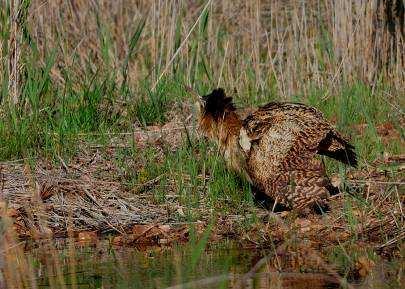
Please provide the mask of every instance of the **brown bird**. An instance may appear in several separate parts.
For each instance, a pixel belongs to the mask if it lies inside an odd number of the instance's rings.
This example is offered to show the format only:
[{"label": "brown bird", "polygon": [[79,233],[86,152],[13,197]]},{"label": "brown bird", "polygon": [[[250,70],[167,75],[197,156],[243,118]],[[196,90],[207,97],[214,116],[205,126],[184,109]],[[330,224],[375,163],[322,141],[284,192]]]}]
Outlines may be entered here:
[{"label": "brown bird", "polygon": [[290,208],[299,210],[310,207],[314,208],[326,205],[331,183],[326,175],[323,162],[316,157],[317,154],[327,156],[349,165],[356,167],[357,163],[356,154],[352,145],[326,120],[321,112],[312,107],[297,103],[280,103],[272,102],[260,107],[243,119],[237,113],[231,97],[226,96],[223,89],[219,88],[214,90],[209,94],[199,98],[200,113],[199,118],[199,126],[204,135],[217,142],[220,150],[223,154],[228,166],[245,178],[255,187],[278,202]]}]

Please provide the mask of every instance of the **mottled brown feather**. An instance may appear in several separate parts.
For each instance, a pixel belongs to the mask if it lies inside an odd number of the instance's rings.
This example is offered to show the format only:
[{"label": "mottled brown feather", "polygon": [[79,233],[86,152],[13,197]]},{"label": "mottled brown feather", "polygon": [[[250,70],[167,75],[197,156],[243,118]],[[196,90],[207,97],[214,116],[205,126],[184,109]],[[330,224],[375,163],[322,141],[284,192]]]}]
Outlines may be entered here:
[{"label": "mottled brown feather", "polygon": [[[354,148],[342,137],[324,117],[322,113],[314,108],[302,104],[290,103],[270,103],[257,109],[242,121],[237,114],[233,105],[229,105],[229,99],[222,91],[215,90],[212,94],[205,96],[205,101],[212,104],[219,103],[218,110],[213,109],[213,104],[205,111],[203,106],[200,121],[200,127],[207,136],[217,141],[229,166],[244,176],[255,186],[282,204],[297,209],[324,204],[329,195],[328,190],[330,183],[326,175],[323,163],[315,157],[317,153],[326,155],[348,164],[353,165],[357,164]],[[223,103],[228,103],[224,107]]]}]

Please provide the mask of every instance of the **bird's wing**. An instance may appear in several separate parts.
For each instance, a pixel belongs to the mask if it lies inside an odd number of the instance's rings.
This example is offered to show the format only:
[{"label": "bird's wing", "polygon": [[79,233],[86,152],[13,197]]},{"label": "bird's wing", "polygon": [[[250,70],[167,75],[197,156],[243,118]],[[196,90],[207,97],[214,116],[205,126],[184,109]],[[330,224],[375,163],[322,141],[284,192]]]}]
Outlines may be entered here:
[{"label": "bird's wing", "polygon": [[[270,103],[259,108],[244,119],[242,128],[240,134],[240,141],[241,145],[244,150],[259,140],[267,133],[274,138],[272,141],[280,145],[281,140],[277,140],[278,137],[283,138],[285,143],[291,142],[290,147],[300,146],[301,141],[304,149],[312,149],[318,146],[319,142],[325,137],[326,133],[332,129],[331,125],[326,121],[322,113],[314,108],[306,106],[302,104],[292,103]],[[296,145],[292,146],[295,141]]]},{"label": "bird's wing", "polygon": [[251,114],[244,120],[243,125],[240,131],[239,144],[245,153],[254,178],[263,182],[269,178],[269,176],[274,177],[284,172],[295,170],[305,170],[312,169],[307,166],[318,151],[319,144],[331,130],[331,126],[324,118],[322,113],[313,108],[301,104],[283,103],[271,103],[260,108]]},{"label": "bird's wing", "polygon": [[314,157],[318,150],[319,143],[330,130],[328,125],[322,121],[322,116],[316,111],[307,110],[290,106],[285,108],[260,109],[246,119],[240,132],[239,143],[247,157],[248,172],[254,184],[263,190],[267,194],[285,205],[295,208],[301,208],[315,203],[319,204],[328,194],[326,187],[328,183],[322,162]]},{"label": "bird's wing", "polygon": [[244,119],[243,126],[246,130],[249,137],[256,139],[260,138],[270,127],[279,124],[284,121],[287,121],[302,128],[306,127],[331,126],[325,119],[322,113],[316,109],[299,103],[276,103],[272,102],[259,108]]}]

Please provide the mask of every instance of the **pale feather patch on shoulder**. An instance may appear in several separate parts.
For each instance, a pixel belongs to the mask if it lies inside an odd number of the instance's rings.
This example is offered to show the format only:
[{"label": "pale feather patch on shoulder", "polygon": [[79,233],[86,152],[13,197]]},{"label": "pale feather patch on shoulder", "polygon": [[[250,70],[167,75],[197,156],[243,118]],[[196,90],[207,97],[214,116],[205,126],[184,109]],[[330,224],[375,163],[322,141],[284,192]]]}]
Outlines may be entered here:
[{"label": "pale feather patch on shoulder", "polygon": [[245,153],[248,154],[251,148],[251,140],[247,134],[245,128],[241,128],[239,138],[239,144]]}]

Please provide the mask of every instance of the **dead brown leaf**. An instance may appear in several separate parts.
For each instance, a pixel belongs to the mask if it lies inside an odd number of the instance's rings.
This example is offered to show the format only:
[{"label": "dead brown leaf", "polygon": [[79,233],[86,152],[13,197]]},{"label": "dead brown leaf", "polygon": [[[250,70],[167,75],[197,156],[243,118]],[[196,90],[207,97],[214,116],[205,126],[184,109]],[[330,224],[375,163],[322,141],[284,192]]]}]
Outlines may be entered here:
[{"label": "dead brown leaf", "polygon": [[53,196],[55,192],[53,184],[45,183],[41,185],[40,192],[40,196],[43,201],[47,200],[48,199]]},{"label": "dead brown leaf", "polygon": [[356,124],[352,125],[353,128],[358,134],[363,135],[365,131],[368,126],[368,124],[364,123],[360,123],[362,124]]},{"label": "dead brown leaf", "polygon": [[93,245],[98,243],[99,239],[97,233],[93,231],[83,231],[78,233],[78,237],[77,237],[79,245]]},{"label": "dead brown leaf", "polygon": [[357,261],[355,265],[357,271],[360,277],[366,277],[373,268],[375,264],[375,263],[366,256],[360,256]]},{"label": "dead brown leaf", "polygon": [[376,127],[378,135],[381,136],[387,136],[392,135],[395,130],[396,132],[394,125],[390,122],[386,122],[381,124]]},{"label": "dead brown leaf", "polygon": [[122,235],[118,235],[120,236],[115,236],[112,240],[112,244],[115,246],[123,246],[124,244],[124,239]]},{"label": "dead brown leaf", "polygon": [[303,218],[297,218],[295,221],[295,223],[298,227],[302,234],[303,233],[310,231],[311,229],[312,222],[310,220]]}]

